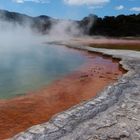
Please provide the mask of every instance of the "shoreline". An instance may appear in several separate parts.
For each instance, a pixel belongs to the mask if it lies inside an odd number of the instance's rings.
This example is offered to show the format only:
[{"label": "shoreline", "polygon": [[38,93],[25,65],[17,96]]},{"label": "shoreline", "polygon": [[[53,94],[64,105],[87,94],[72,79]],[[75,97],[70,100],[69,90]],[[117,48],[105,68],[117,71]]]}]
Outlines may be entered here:
[{"label": "shoreline", "polygon": [[127,45],[140,45],[140,40],[139,39],[133,40],[135,39],[125,39],[121,38],[123,39],[119,38],[118,39],[114,38],[107,38],[103,37],[97,38],[93,38],[89,37],[89,38],[84,39],[86,38],[79,38],[73,39],[74,43],[79,43],[80,44],[87,45],[88,47],[89,44],[98,45],[124,45],[122,44]]},{"label": "shoreline", "polygon": [[[53,140],[58,139],[65,140],[65,139],[69,140],[73,139],[82,138],[83,140],[92,139],[118,139],[122,138],[138,140],[139,138],[138,132],[139,130],[138,128],[140,123],[139,119],[140,119],[139,113],[140,109],[139,103],[140,95],[139,93],[140,89],[140,75],[139,71],[140,67],[140,53],[135,51],[117,50],[100,49],[88,47],[81,47],[76,45],[72,47],[90,51],[97,52],[117,58],[121,59],[120,63],[124,69],[128,70],[128,72],[118,79],[116,83],[110,85],[102,91],[101,90],[100,96],[95,99],[90,100],[75,106],[64,112],[58,114],[53,117],[50,121],[40,125],[34,126],[10,139],[13,140],[17,140],[21,138],[24,139],[29,138],[29,140],[33,140],[35,138],[39,138]],[[130,95],[134,92],[135,94]],[[119,115],[119,120],[117,119]],[[133,117],[131,116],[133,113]],[[130,128],[131,125],[131,130]]]},{"label": "shoreline", "polygon": [[[80,67],[76,71],[61,79],[56,81],[49,86],[30,93],[24,96],[19,97],[7,100],[0,101],[0,114],[1,112],[0,121],[0,131],[2,134],[0,137],[0,139],[11,137],[19,132],[23,131],[32,126],[38,124],[43,123],[49,120],[53,115],[63,111],[69,108],[86,100],[88,100],[98,95],[98,94],[103,88],[116,81],[118,76],[122,75],[122,69],[119,70],[120,67],[117,60],[113,60],[112,58],[93,53],[84,52],[84,55],[87,55],[89,58],[88,62],[87,62]],[[98,56],[100,58],[98,61]]]},{"label": "shoreline", "polygon": [[111,38],[101,38],[103,37],[96,38],[92,37],[94,38],[89,37],[85,38],[80,37],[82,38],[78,38],[72,39],[69,41],[54,42],[54,43],[62,45],[65,45],[69,47],[76,46],[74,47],[75,49],[78,45],[80,49],[80,46],[89,46],[95,48],[111,49],[115,49],[120,50],[118,49],[124,50],[122,49],[129,50],[133,50],[140,51],[140,40],[136,39],[137,40],[132,39],[132,40],[127,39],[123,39],[119,38],[121,39]]}]

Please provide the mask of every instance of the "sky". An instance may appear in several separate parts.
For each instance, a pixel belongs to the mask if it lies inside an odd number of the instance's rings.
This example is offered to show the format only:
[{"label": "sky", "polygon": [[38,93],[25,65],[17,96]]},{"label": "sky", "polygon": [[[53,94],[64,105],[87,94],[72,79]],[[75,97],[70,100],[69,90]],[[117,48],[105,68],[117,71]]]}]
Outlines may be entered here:
[{"label": "sky", "polygon": [[66,19],[81,19],[86,16],[90,14],[95,14],[101,17],[108,16],[115,16],[121,14],[127,14],[125,15],[132,14],[136,14],[140,13],[140,0],[0,0],[0,9],[23,13],[32,16],[47,15],[55,18]]}]

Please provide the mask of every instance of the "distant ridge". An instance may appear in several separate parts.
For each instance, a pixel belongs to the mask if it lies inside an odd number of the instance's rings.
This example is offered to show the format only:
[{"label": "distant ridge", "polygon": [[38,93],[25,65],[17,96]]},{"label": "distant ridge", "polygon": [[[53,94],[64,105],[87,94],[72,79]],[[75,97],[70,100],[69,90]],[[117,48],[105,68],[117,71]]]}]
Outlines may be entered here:
[{"label": "distant ridge", "polygon": [[[114,37],[131,36],[140,36],[140,14],[127,15],[111,16],[106,16],[103,18],[101,18],[95,15],[90,14],[90,15],[86,17],[79,21],[72,21],[79,25],[78,28],[81,28],[84,32],[84,34],[89,35],[95,35],[110,36]],[[29,25],[33,30],[38,31],[41,33],[46,34],[47,34],[52,25],[57,23],[60,21],[65,21],[63,20],[59,20],[45,15],[41,15],[36,17],[32,17],[24,14],[22,14],[15,12],[10,12],[6,10],[0,10],[0,21],[5,21],[9,22],[16,23],[23,26],[25,25]]]},{"label": "distant ridge", "polygon": [[7,22],[16,23],[22,26],[26,25],[31,27],[31,28],[35,30],[43,33],[47,33],[47,31],[50,27],[53,22],[54,22],[54,19],[48,16],[44,15],[39,16],[35,17],[33,17],[23,14],[15,12],[10,12],[6,10],[0,10],[0,21],[5,21]]}]

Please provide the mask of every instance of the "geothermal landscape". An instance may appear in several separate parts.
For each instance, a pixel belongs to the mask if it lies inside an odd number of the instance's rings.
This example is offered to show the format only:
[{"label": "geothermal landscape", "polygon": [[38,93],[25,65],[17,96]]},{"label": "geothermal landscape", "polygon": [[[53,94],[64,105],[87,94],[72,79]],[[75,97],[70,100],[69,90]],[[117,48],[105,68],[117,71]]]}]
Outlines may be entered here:
[{"label": "geothermal landscape", "polygon": [[[107,19],[112,21],[112,18],[108,18],[102,19],[94,15],[90,15],[79,21],[71,20],[59,20],[46,16],[32,17],[18,13],[0,10],[0,139],[22,140],[54,140],[58,139],[63,140],[101,140],[105,139],[107,140],[126,139],[139,140],[140,136],[140,106],[139,102],[140,98],[140,74],[139,70],[140,66],[140,31],[139,33],[140,26],[135,26],[127,32],[126,29],[118,34],[118,31],[111,32],[114,27],[107,24],[103,29],[99,28]],[[124,21],[128,19],[134,20],[134,25],[140,24],[140,14],[136,15],[124,16]],[[121,20],[122,16],[117,16],[115,20]],[[107,32],[106,28],[111,28]],[[97,24],[94,23],[96,19]]]}]

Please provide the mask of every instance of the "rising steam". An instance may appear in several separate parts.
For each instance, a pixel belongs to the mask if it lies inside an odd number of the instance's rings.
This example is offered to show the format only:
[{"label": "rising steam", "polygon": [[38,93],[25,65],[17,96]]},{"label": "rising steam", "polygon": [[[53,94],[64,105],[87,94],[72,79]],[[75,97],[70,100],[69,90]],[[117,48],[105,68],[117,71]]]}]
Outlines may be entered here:
[{"label": "rising steam", "polygon": [[[19,14],[17,20],[14,16],[15,21],[14,22],[9,20],[3,20],[5,15],[5,12],[1,12],[0,15],[0,38],[1,46],[0,50],[2,50],[4,48],[9,50],[13,50],[13,48],[22,50],[23,49],[29,49],[25,47],[28,46],[30,46],[30,44],[34,44],[46,42],[63,41],[69,40],[76,37],[80,37],[84,35],[84,31],[82,27],[81,29],[79,22],[74,21],[70,20],[61,20],[51,19],[50,17],[49,21],[51,22],[51,27],[47,27],[50,29],[44,34],[44,33],[41,34],[38,30],[40,29],[35,29],[33,26],[32,19],[34,18],[23,15],[22,16],[21,18]],[[86,27],[86,31],[88,32],[94,21],[93,16],[89,16],[88,21],[88,23]],[[42,28],[39,26],[45,24],[46,20],[40,20],[39,18],[40,23],[41,24],[37,27]],[[34,24],[38,24],[37,20]]]}]

